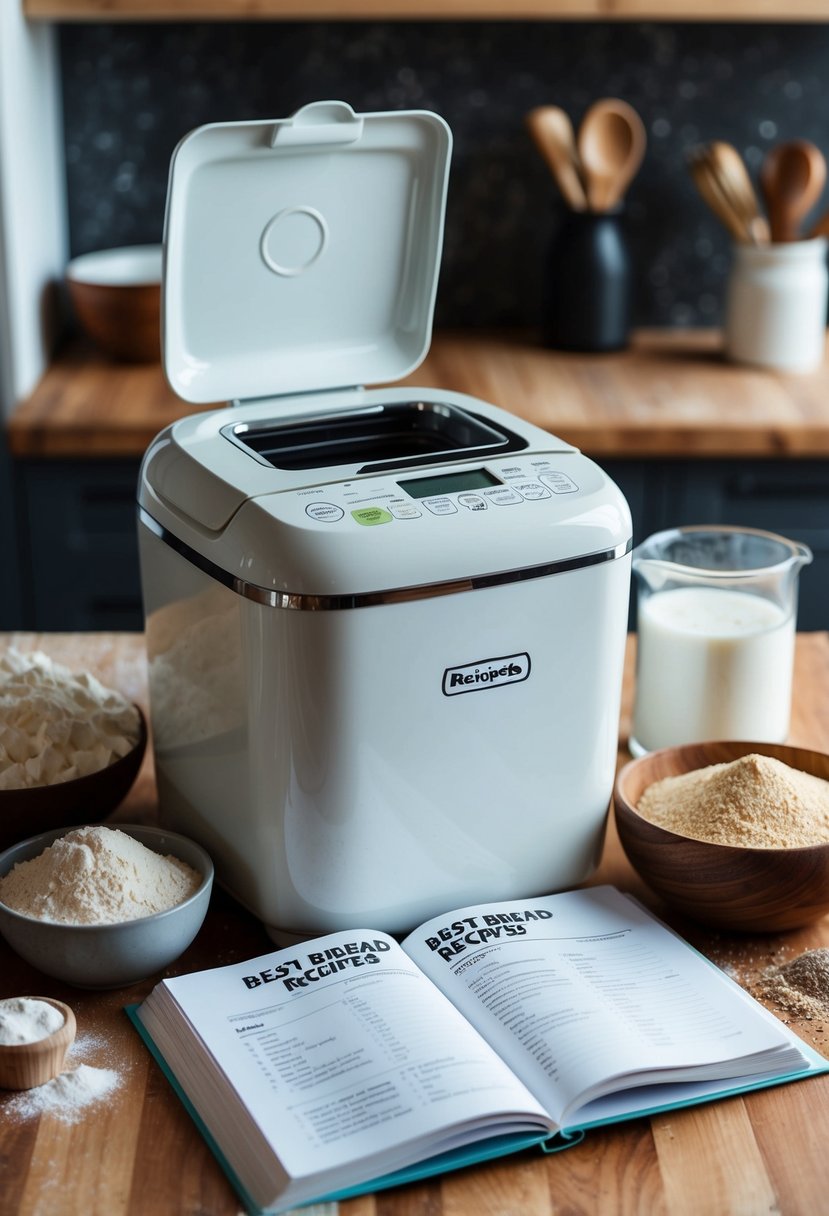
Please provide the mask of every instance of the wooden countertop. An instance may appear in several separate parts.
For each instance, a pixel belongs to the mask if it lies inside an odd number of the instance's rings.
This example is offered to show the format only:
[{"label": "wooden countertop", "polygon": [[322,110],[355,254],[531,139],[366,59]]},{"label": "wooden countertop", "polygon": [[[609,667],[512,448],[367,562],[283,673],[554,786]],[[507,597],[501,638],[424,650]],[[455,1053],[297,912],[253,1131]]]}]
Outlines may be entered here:
[{"label": "wooden countertop", "polygon": [[[478,333],[437,333],[425,362],[401,384],[449,389],[476,396],[516,413],[598,458],[777,457],[800,458],[829,456],[829,362],[810,375],[786,375],[733,366],[722,359],[717,331],[640,331],[626,352],[595,356],[554,352],[539,345],[532,337]],[[7,425],[9,448],[16,458],[139,458],[154,436],[171,421],[195,410],[178,399],[167,385],[159,365],[118,365],[80,345],[71,345],[58,356],[30,397],[19,405]]]},{"label": "wooden countertop", "polygon": [[[588,1134],[582,1144],[551,1157],[534,1152],[405,1188],[308,1210],[318,1216],[560,1216],[566,1212],[589,1216],[757,1216],[761,1213],[807,1216],[826,1210],[829,1077],[819,1077],[689,1110],[660,1115]],[[25,1119],[11,1113],[12,1098],[0,1096],[0,1216],[50,1216],[61,1213],[95,1216],[236,1216],[240,1208],[220,1169],[121,1010],[125,1002],[143,999],[153,982],[102,994],[72,989],[39,975],[0,941],[0,997],[27,993],[64,999],[75,1009],[86,1064],[119,1069],[123,1082],[111,1100],[71,1125],[50,1114]],[[666,913],[628,866],[611,825],[604,857],[596,878],[637,894],[715,961],[748,982],[769,964],[829,943],[829,916],[807,929],[776,935],[727,936],[697,928]],[[0,634],[0,650],[11,641],[21,649],[40,648],[77,669],[86,668],[146,707],[143,636],[136,634]],[[829,750],[829,633],[798,636],[791,743]],[[270,948],[263,929],[229,897],[216,890],[203,930],[173,970],[184,971],[241,960]],[[152,766],[148,756],[137,784],[113,820],[153,822],[156,812]],[[791,1018],[796,1032],[829,1056],[829,1025]],[[626,666],[621,736],[627,733],[632,686],[632,641]]]}]

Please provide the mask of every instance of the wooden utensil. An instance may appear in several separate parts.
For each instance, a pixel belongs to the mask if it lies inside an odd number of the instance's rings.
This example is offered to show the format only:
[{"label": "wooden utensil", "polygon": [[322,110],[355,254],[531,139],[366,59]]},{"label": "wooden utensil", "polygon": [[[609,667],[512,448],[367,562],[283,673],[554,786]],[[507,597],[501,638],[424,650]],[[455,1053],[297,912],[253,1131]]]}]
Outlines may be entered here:
[{"label": "wooden utensil", "polygon": [[829,754],[777,744],[723,741],[706,742],[659,750],[629,763],[619,772],[614,791],[615,815],[620,841],[632,865],[651,888],[673,907],[694,920],[719,927],[754,932],[787,930],[813,922],[829,912],[829,842],[796,848],[766,848],[710,843],[674,833],[643,818],[636,809],[644,790],[654,782],[716,764],[729,763],[751,753],[774,757],[793,768],[829,780]]},{"label": "wooden utensil", "polygon": [[804,139],[777,145],[768,152],[761,167],[760,184],[769,217],[772,240],[776,242],[791,242],[800,238],[801,221],[817,202],[825,186],[827,169],[824,156],[815,145]]},{"label": "wooden utensil", "polygon": [[51,1034],[34,1042],[19,1044],[0,1044],[0,1088],[21,1090],[34,1088],[54,1078],[62,1072],[66,1054],[76,1036],[76,1020],[72,1009],[60,1000],[44,997],[30,997],[25,999],[42,1001],[58,1009],[64,1018],[63,1025]]},{"label": "wooden utensil", "polygon": [[751,243],[752,239],[743,216],[734,209],[730,196],[723,191],[720,178],[711,164],[706,149],[693,149],[688,158],[691,174],[698,191],[706,203],[727,229],[733,240],[739,243]]},{"label": "wooden utensil", "polygon": [[646,146],[646,136],[644,126],[637,112],[625,101],[615,98],[606,98],[593,103],[584,116],[579,131],[577,145],[586,181],[588,204],[592,211],[603,212],[614,208],[620,201],[641,164]]},{"label": "wooden utensil", "polygon": [[708,155],[713,171],[720,182],[722,190],[730,199],[733,208],[742,219],[751,241],[756,244],[767,244],[771,238],[767,219],[761,214],[757,197],[742,156],[734,146],[724,141],[714,141],[707,145]]},{"label": "wooden utensil", "polygon": [[569,207],[575,211],[583,211],[588,207],[571,120],[564,110],[556,106],[540,106],[526,114],[526,124],[537,147],[552,173],[561,193]]}]

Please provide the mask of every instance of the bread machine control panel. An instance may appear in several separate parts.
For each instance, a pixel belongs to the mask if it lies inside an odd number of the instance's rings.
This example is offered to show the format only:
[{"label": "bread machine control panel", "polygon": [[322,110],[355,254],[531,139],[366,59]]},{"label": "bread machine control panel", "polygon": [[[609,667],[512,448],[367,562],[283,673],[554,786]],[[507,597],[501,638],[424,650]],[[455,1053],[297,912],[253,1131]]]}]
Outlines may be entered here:
[{"label": "bread machine control panel", "polygon": [[335,524],[350,521],[365,527],[431,516],[449,516],[467,512],[487,512],[577,493],[580,488],[550,457],[534,456],[485,467],[481,466],[435,474],[373,478],[367,481],[351,481],[294,491],[299,498],[306,498],[305,514],[318,524]]}]

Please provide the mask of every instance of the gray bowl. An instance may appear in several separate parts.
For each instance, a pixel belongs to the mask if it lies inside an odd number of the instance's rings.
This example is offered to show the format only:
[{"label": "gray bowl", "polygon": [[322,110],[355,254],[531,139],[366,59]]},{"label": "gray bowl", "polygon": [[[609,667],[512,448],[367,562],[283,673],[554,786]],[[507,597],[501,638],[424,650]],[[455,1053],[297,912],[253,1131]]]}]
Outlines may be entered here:
[{"label": "gray bowl", "polygon": [[[168,911],[112,925],[68,925],[38,920],[21,914],[0,903],[0,932],[15,952],[41,972],[80,988],[107,989],[130,985],[151,976],[178,958],[197,935],[206,914],[213,880],[213,863],[202,847],[186,837],[159,828],[118,823],[111,825],[161,855],[171,854],[195,869],[203,876],[201,885],[190,898]],[[36,857],[57,839],[74,829],[66,827],[46,832],[19,843],[0,854],[0,879],[18,863]]]}]

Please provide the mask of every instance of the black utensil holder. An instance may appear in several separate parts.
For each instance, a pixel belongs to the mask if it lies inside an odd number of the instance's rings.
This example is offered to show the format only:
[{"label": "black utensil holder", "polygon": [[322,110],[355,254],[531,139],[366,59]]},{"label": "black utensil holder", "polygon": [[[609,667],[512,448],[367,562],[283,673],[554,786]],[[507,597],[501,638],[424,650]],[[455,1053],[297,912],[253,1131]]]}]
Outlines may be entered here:
[{"label": "black utensil holder", "polygon": [[562,350],[605,352],[622,349],[628,344],[631,323],[632,283],[631,261],[624,225],[624,211],[620,208],[607,213],[567,212],[552,241],[548,255],[543,322],[543,339],[547,346]]}]

